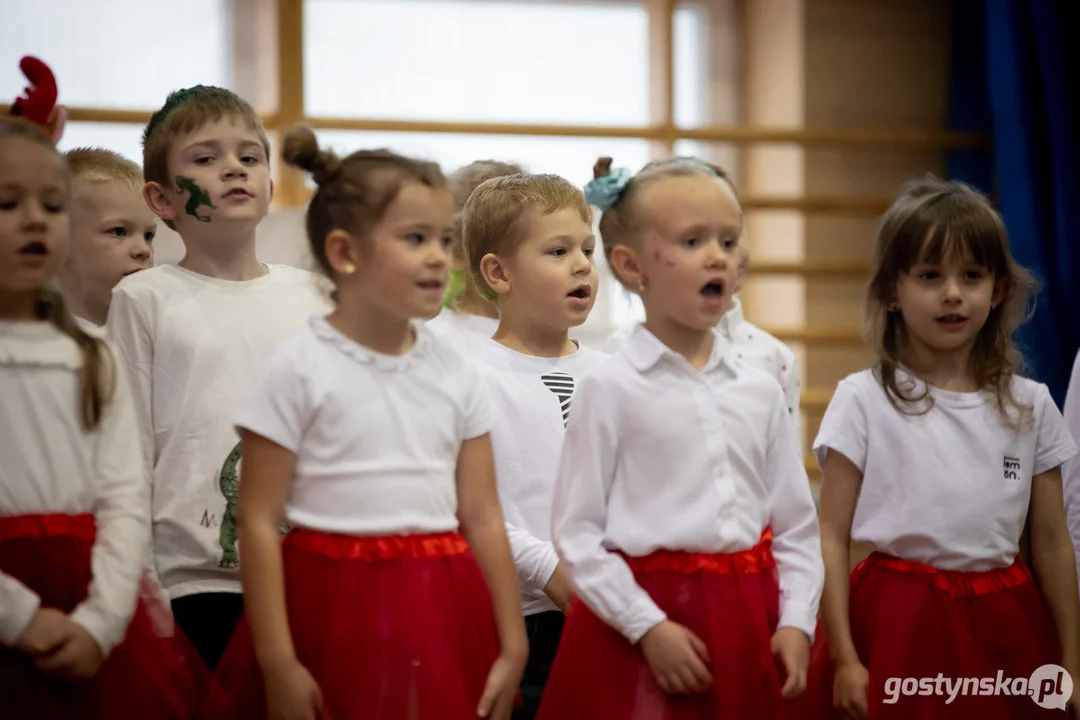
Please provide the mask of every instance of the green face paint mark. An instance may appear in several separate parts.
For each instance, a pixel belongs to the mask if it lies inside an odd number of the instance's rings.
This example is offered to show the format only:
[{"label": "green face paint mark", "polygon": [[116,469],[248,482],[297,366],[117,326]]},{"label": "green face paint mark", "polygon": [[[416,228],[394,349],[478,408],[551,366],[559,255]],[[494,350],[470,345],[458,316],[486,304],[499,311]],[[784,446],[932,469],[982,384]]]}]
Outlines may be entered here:
[{"label": "green face paint mark", "polygon": [[204,205],[212,209],[217,208],[211,203],[209,193],[205,190],[198,186],[196,182],[191,178],[183,176],[177,176],[176,180],[179,194],[189,193],[189,197],[185,206],[186,213],[201,222],[211,222],[210,216],[200,216],[198,212],[199,207]]}]

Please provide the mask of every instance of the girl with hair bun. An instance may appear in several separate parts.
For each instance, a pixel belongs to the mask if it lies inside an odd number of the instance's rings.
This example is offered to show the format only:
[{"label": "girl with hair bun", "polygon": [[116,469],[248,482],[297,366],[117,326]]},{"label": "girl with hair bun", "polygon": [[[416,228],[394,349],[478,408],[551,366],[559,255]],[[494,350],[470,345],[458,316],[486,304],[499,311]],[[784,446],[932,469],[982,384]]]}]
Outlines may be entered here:
[{"label": "girl with hair bun", "polygon": [[[318,186],[307,211],[306,226],[314,257],[336,286],[337,309],[280,345],[264,369],[258,388],[236,422],[244,440],[239,540],[245,556],[241,571],[247,613],[225,656],[218,678],[226,694],[213,703],[216,717],[303,719],[509,718],[528,651],[515,572],[497,495],[489,434],[496,416],[482,377],[455,349],[436,339],[420,320],[438,313],[452,262],[448,250],[454,214],[451,196],[439,166],[381,150],[358,151],[342,158],[320,149],[310,129],[296,128],[285,137],[284,160],[311,173]],[[282,542],[278,531],[284,522],[291,528]]]}]

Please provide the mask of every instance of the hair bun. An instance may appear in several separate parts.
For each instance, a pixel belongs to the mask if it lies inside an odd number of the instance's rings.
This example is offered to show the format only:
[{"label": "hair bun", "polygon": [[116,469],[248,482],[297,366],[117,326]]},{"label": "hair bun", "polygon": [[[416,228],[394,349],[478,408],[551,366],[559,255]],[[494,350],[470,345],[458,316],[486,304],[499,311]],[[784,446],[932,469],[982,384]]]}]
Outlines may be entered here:
[{"label": "hair bun", "polygon": [[593,167],[593,178],[598,179],[610,175],[613,161],[612,157],[600,157]]},{"label": "hair bun", "polygon": [[317,184],[322,185],[332,180],[342,170],[342,160],[332,152],[320,149],[316,138],[312,130],[305,126],[296,126],[286,134],[283,147],[283,157],[286,163],[304,170],[310,173]]}]

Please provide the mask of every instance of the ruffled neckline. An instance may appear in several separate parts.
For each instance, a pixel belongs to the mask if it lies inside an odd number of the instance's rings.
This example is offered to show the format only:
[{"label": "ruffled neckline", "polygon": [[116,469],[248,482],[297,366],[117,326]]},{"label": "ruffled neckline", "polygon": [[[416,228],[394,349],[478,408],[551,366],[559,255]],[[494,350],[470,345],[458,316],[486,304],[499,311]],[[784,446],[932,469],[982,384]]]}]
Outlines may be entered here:
[{"label": "ruffled neckline", "polygon": [[76,371],[82,367],[82,354],[77,344],[48,322],[38,321],[0,321],[0,367],[24,367],[57,368]]},{"label": "ruffled neckline", "polygon": [[345,355],[362,365],[374,366],[377,370],[385,372],[407,372],[421,365],[429,352],[432,341],[431,332],[419,322],[411,322],[415,335],[415,343],[407,352],[401,355],[391,355],[375,351],[349,338],[335,328],[323,316],[310,319],[310,327],[318,339],[332,346]]}]

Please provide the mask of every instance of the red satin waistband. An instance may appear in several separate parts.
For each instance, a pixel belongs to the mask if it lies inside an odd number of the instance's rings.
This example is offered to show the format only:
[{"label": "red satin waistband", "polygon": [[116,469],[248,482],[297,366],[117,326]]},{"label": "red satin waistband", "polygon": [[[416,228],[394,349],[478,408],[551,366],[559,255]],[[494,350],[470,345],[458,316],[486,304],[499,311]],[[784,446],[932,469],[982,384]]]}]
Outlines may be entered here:
[{"label": "red satin waistband", "polygon": [[63,514],[36,514],[0,517],[0,541],[31,538],[43,538],[72,536],[81,539],[94,540],[96,535],[96,525],[94,516],[88,513],[75,515]]},{"label": "red satin waistband", "polygon": [[903,559],[883,553],[874,552],[859,564],[853,572],[853,576],[881,567],[900,572],[915,573],[930,576],[935,585],[951,597],[974,596],[996,593],[1023,585],[1033,580],[1029,568],[1018,559],[1008,567],[984,571],[972,572],[945,570],[940,570],[923,563]]},{"label": "red satin waistband", "polygon": [[465,553],[469,548],[464,538],[456,532],[402,536],[358,536],[330,533],[297,527],[286,534],[285,544],[334,559],[374,561],[407,558],[419,559],[456,556]]},{"label": "red satin waistband", "polygon": [[658,550],[646,556],[637,557],[623,556],[632,571],[673,571],[689,574],[699,572],[707,572],[725,574],[755,574],[775,566],[775,560],[771,551],[772,531],[767,527],[756,545],[750,549],[726,554],[721,553],[711,554],[695,552],[664,550]]}]

